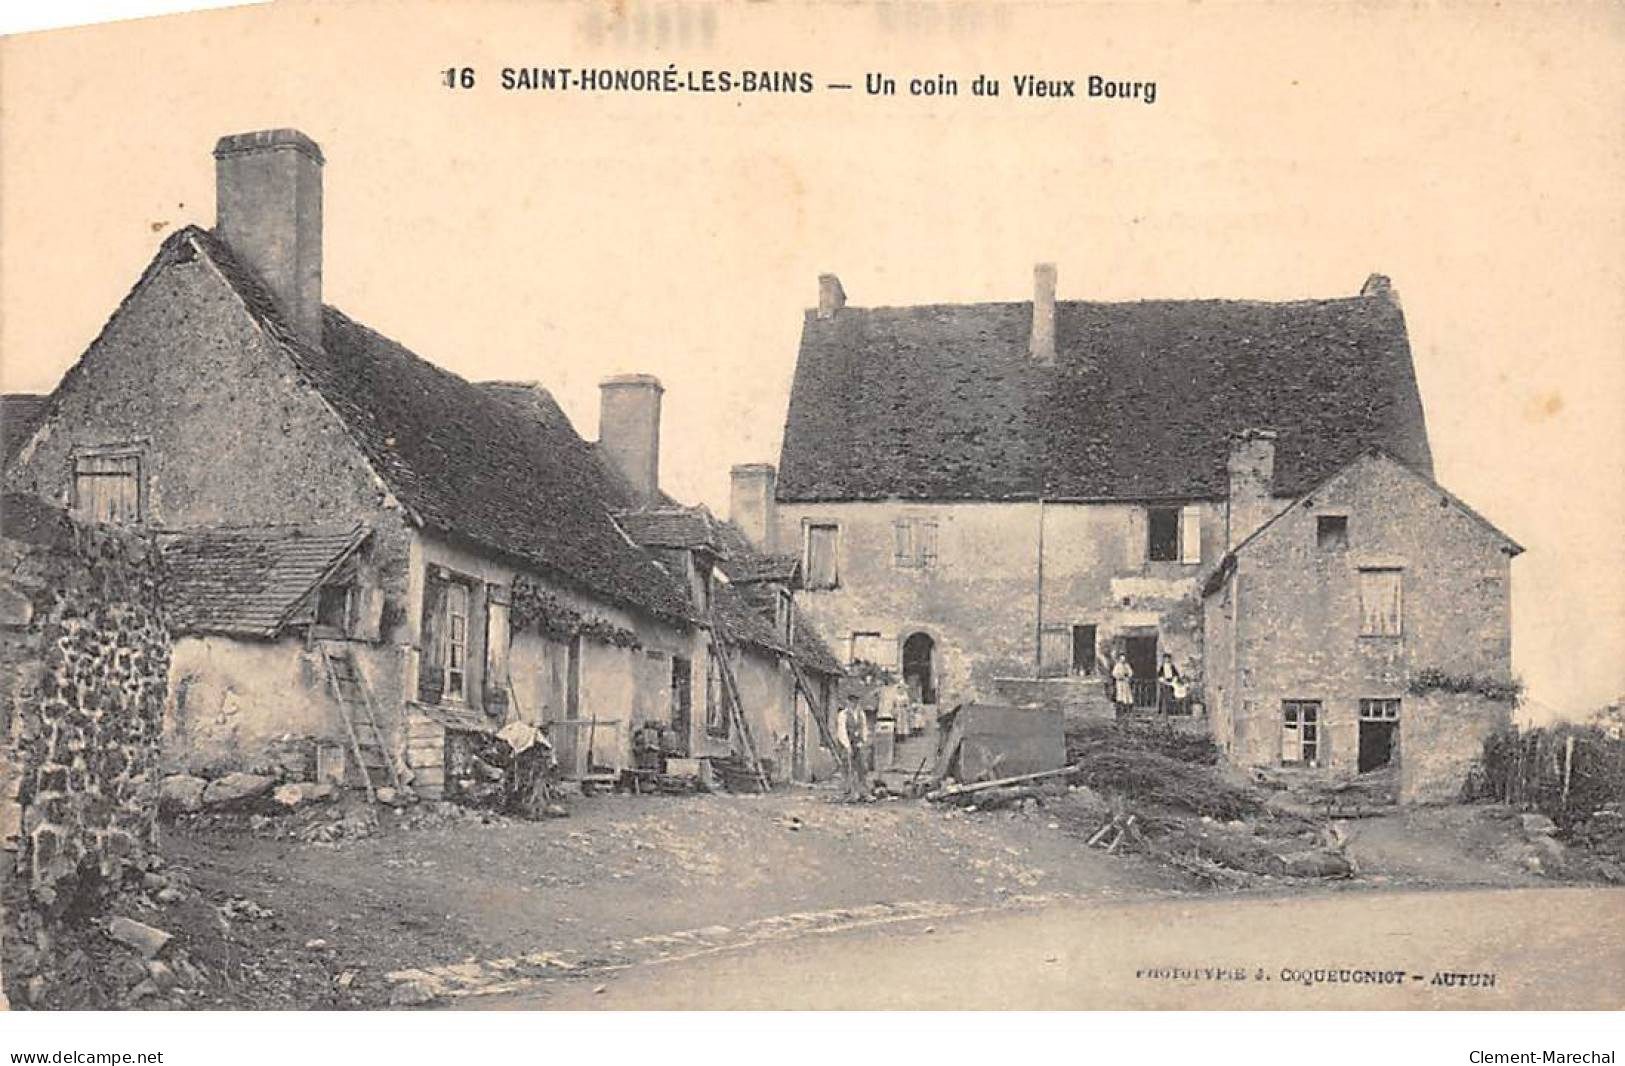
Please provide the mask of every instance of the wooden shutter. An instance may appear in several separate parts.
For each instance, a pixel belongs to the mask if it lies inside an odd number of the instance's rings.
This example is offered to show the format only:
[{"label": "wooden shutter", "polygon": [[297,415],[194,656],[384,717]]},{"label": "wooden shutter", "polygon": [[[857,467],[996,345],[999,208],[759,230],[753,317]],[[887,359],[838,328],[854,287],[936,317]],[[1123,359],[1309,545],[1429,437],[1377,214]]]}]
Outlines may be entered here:
[{"label": "wooden shutter", "polygon": [[486,652],[486,672],[484,692],[487,705],[506,703],[509,675],[509,654],[511,638],[508,589],[503,585],[489,584],[487,589],[485,646]]},{"label": "wooden shutter", "polygon": [[1182,508],[1180,516],[1181,562],[1187,564],[1195,564],[1201,562],[1201,515],[1199,505],[1187,505]]},{"label": "wooden shutter", "polygon": [[894,540],[894,567],[908,567],[913,565],[914,553],[911,534],[911,522],[906,519],[896,519],[893,524]]},{"label": "wooden shutter", "polygon": [[808,560],[809,582],[812,588],[835,588],[838,582],[838,573],[836,551],[837,527],[830,525],[813,525],[808,527]]},{"label": "wooden shutter", "polygon": [[1362,635],[1387,636],[1399,636],[1402,632],[1402,571],[1395,569],[1359,571],[1359,585]]},{"label": "wooden shutter", "polygon": [[937,524],[935,520],[922,520],[917,525],[916,534],[917,548],[919,563],[922,567],[932,567],[937,559]]},{"label": "wooden shutter", "polygon": [[1041,677],[1065,677],[1070,671],[1072,660],[1072,634],[1069,626],[1044,626],[1041,632]]},{"label": "wooden shutter", "polygon": [[444,686],[444,662],[446,652],[444,622],[446,583],[430,575],[425,583],[420,632],[418,698],[423,703],[439,703]]}]

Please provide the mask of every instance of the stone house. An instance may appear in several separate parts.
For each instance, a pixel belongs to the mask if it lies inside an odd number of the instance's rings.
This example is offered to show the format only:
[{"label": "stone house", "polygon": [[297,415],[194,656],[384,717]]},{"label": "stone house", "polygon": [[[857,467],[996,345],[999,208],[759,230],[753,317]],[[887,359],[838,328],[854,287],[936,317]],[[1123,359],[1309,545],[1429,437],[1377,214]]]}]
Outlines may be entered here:
[{"label": "stone house", "polygon": [[[322,303],[322,151],[297,130],[275,130],[223,137],[216,147],[218,223],[212,231],[189,226],[171,234],[90,347],[44,403],[6,461],[6,488],[41,496],[91,520],[159,530],[173,581],[169,606],[177,622],[167,743],[174,762],[223,769],[298,758],[322,774],[358,776],[357,763],[387,762],[425,796],[454,788],[463,738],[516,718],[547,725],[568,773],[627,766],[636,724],[669,722],[690,750],[709,753],[704,709],[691,701],[711,669],[710,566],[702,554],[665,559],[637,544],[616,517],[672,502],[658,489],[660,383],[637,374],[604,382],[600,441],[585,443],[546,390],[528,383],[469,383]],[[373,726],[362,730],[355,709],[365,703]]]},{"label": "stone house", "polygon": [[1245,766],[1287,767],[1312,779],[1337,780],[1394,766],[1402,802],[1454,799],[1487,732],[1509,725],[1515,692],[1510,670],[1510,561],[1524,549],[1431,479],[1381,450],[1370,450],[1332,473],[1227,552],[1205,582],[1203,593],[1206,683],[1213,735],[1232,762]]},{"label": "stone house", "polygon": [[[874,662],[903,675],[917,700],[943,709],[975,699],[1045,700],[1088,714],[1108,711],[1102,676],[1119,648],[1135,668],[1135,704],[1155,705],[1154,669],[1165,652],[1194,683],[1198,710],[1204,667],[1202,582],[1225,553],[1285,505],[1372,446],[1381,446],[1426,474],[1432,460],[1400,304],[1385,278],[1373,275],[1355,297],[1289,302],[1164,300],[1123,303],[1057,301],[1055,268],[1039,265],[1031,302],[853,308],[835,276],[821,277],[818,307],[806,311],[779,464],[735,467],[731,516],[764,551],[793,553],[803,566],[803,607],[846,660]],[[1257,426],[1272,430],[1270,463],[1260,462]]]}]

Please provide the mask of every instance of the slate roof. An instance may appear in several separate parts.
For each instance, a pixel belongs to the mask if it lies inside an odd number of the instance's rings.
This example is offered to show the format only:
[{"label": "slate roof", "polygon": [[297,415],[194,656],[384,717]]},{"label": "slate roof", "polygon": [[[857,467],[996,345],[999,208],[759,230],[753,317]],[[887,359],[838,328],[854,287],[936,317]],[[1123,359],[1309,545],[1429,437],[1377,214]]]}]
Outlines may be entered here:
[{"label": "slate roof", "polygon": [[161,534],[160,544],[165,566],[165,601],[173,630],[180,633],[208,633],[273,638],[288,625],[310,592],[364,542],[370,531],[362,524],[224,528]]},{"label": "slate roof", "polygon": [[1432,469],[1402,312],[1383,279],[1374,277],[1360,297],[1280,303],[1200,300],[1117,303],[1057,302],[1055,366],[1039,366],[1028,357],[1031,303],[1001,303],[839,310],[828,320],[807,312],[779,464],[778,498],[787,501],[867,499],[1103,499],[1216,498],[1226,494],[1229,437],[1244,429],[1265,428],[1277,431],[1276,494],[1301,492],[1370,445],[1385,445],[1421,471]]},{"label": "slate roof", "polygon": [[9,462],[23,446],[41,421],[48,399],[46,395],[24,394],[6,394],[0,397],[0,462]]},{"label": "slate roof", "polygon": [[286,328],[266,291],[223,242],[206,230],[187,226],[169,237],[147,276],[168,259],[190,258],[200,251],[218,268],[268,334],[273,337],[343,422],[380,477],[416,520],[431,530],[487,550],[587,591],[685,625],[692,618],[684,590],[649,557],[626,539],[610,516],[626,502],[598,455],[577,434],[550,397],[518,397],[500,385],[480,387],[426,361],[399,344],[329,307],[324,309],[322,349],[307,346]]},{"label": "slate roof", "polygon": [[713,593],[712,606],[724,640],[730,644],[745,644],[783,654],[791,654],[791,648],[781,637],[772,618],[742,590],[725,583],[719,583]]}]

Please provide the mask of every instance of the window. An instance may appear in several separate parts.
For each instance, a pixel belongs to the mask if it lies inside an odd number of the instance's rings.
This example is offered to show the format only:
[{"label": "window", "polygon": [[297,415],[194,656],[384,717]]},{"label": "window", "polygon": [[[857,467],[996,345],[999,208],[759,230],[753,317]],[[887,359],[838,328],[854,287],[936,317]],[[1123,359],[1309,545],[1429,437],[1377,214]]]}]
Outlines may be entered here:
[{"label": "window", "polygon": [[460,701],[466,699],[469,608],[469,591],[466,585],[454,582],[447,585],[445,595],[446,628],[444,694],[449,699]]},{"label": "window", "polygon": [[94,453],[75,456],[73,472],[73,510],[80,517],[95,522],[118,523],[134,523],[142,521],[140,484],[141,464],[139,455],[128,451],[117,453]]},{"label": "window", "polygon": [[1282,749],[1281,760],[1283,764],[1318,766],[1320,753],[1319,730],[1321,705],[1319,701],[1296,701],[1283,701]]},{"label": "window", "polygon": [[890,665],[892,657],[889,643],[879,632],[854,632],[851,636],[849,662],[864,662],[884,666]]},{"label": "window", "polygon": [[1201,513],[1199,505],[1191,504],[1180,507],[1158,506],[1147,508],[1147,559],[1154,562],[1178,562],[1186,564],[1196,564],[1201,562]]},{"label": "window", "polygon": [[1072,626],[1072,674],[1083,676],[1091,676],[1097,672],[1097,627],[1093,624],[1081,624]]},{"label": "window", "polygon": [[1323,551],[1334,551],[1343,550],[1348,547],[1348,517],[1344,515],[1319,515],[1317,519],[1316,535],[1318,548]]},{"label": "window", "polygon": [[1390,698],[1377,698],[1373,699],[1364,698],[1360,699],[1360,721],[1397,721],[1399,717],[1400,705],[1401,700]]},{"label": "window", "polygon": [[1402,632],[1402,570],[1395,568],[1361,569],[1358,575],[1361,618],[1360,635],[1378,637],[1399,637]]},{"label": "window", "polygon": [[1148,549],[1147,556],[1150,561],[1177,561],[1180,557],[1180,509],[1172,507],[1153,507],[1148,509]]},{"label": "window", "polygon": [[350,628],[353,585],[343,585],[324,585],[319,589],[315,622],[318,626],[348,634]]},{"label": "window", "polygon": [[937,524],[934,519],[914,518],[901,518],[894,521],[894,566],[901,568],[926,569],[934,566],[937,555]]},{"label": "window", "polygon": [[816,523],[806,526],[805,563],[804,569],[807,575],[807,587],[811,589],[834,589],[839,583],[837,553],[839,526],[833,523]]}]

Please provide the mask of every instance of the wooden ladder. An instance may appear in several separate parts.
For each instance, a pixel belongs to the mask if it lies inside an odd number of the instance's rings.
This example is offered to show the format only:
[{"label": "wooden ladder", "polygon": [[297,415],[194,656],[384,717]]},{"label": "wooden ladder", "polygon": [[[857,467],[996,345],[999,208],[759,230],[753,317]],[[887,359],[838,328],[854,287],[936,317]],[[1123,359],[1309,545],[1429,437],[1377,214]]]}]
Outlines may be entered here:
[{"label": "wooden ladder", "polygon": [[[332,694],[338,706],[350,745],[351,752],[361,773],[369,801],[377,802],[377,788],[386,784],[400,793],[402,786],[394,761],[389,755],[369,691],[349,648],[340,643],[325,640],[318,642]],[[381,779],[375,779],[375,774],[382,774]]]},{"label": "wooden ladder", "polygon": [[755,745],[746,720],[736,680],[719,634],[719,624],[713,611],[711,615],[711,651],[718,663],[734,728],[741,740],[748,767],[759,782],[764,794],[771,792],[771,783],[757,755]]},{"label": "wooden ladder", "polygon": [[849,782],[853,782],[853,771],[844,747],[837,743],[828,724],[819,712],[819,702],[799,665],[792,655],[788,660],[797,687],[808,702],[810,716],[815,721],[825,746],[829,748],[843,775]]}]

